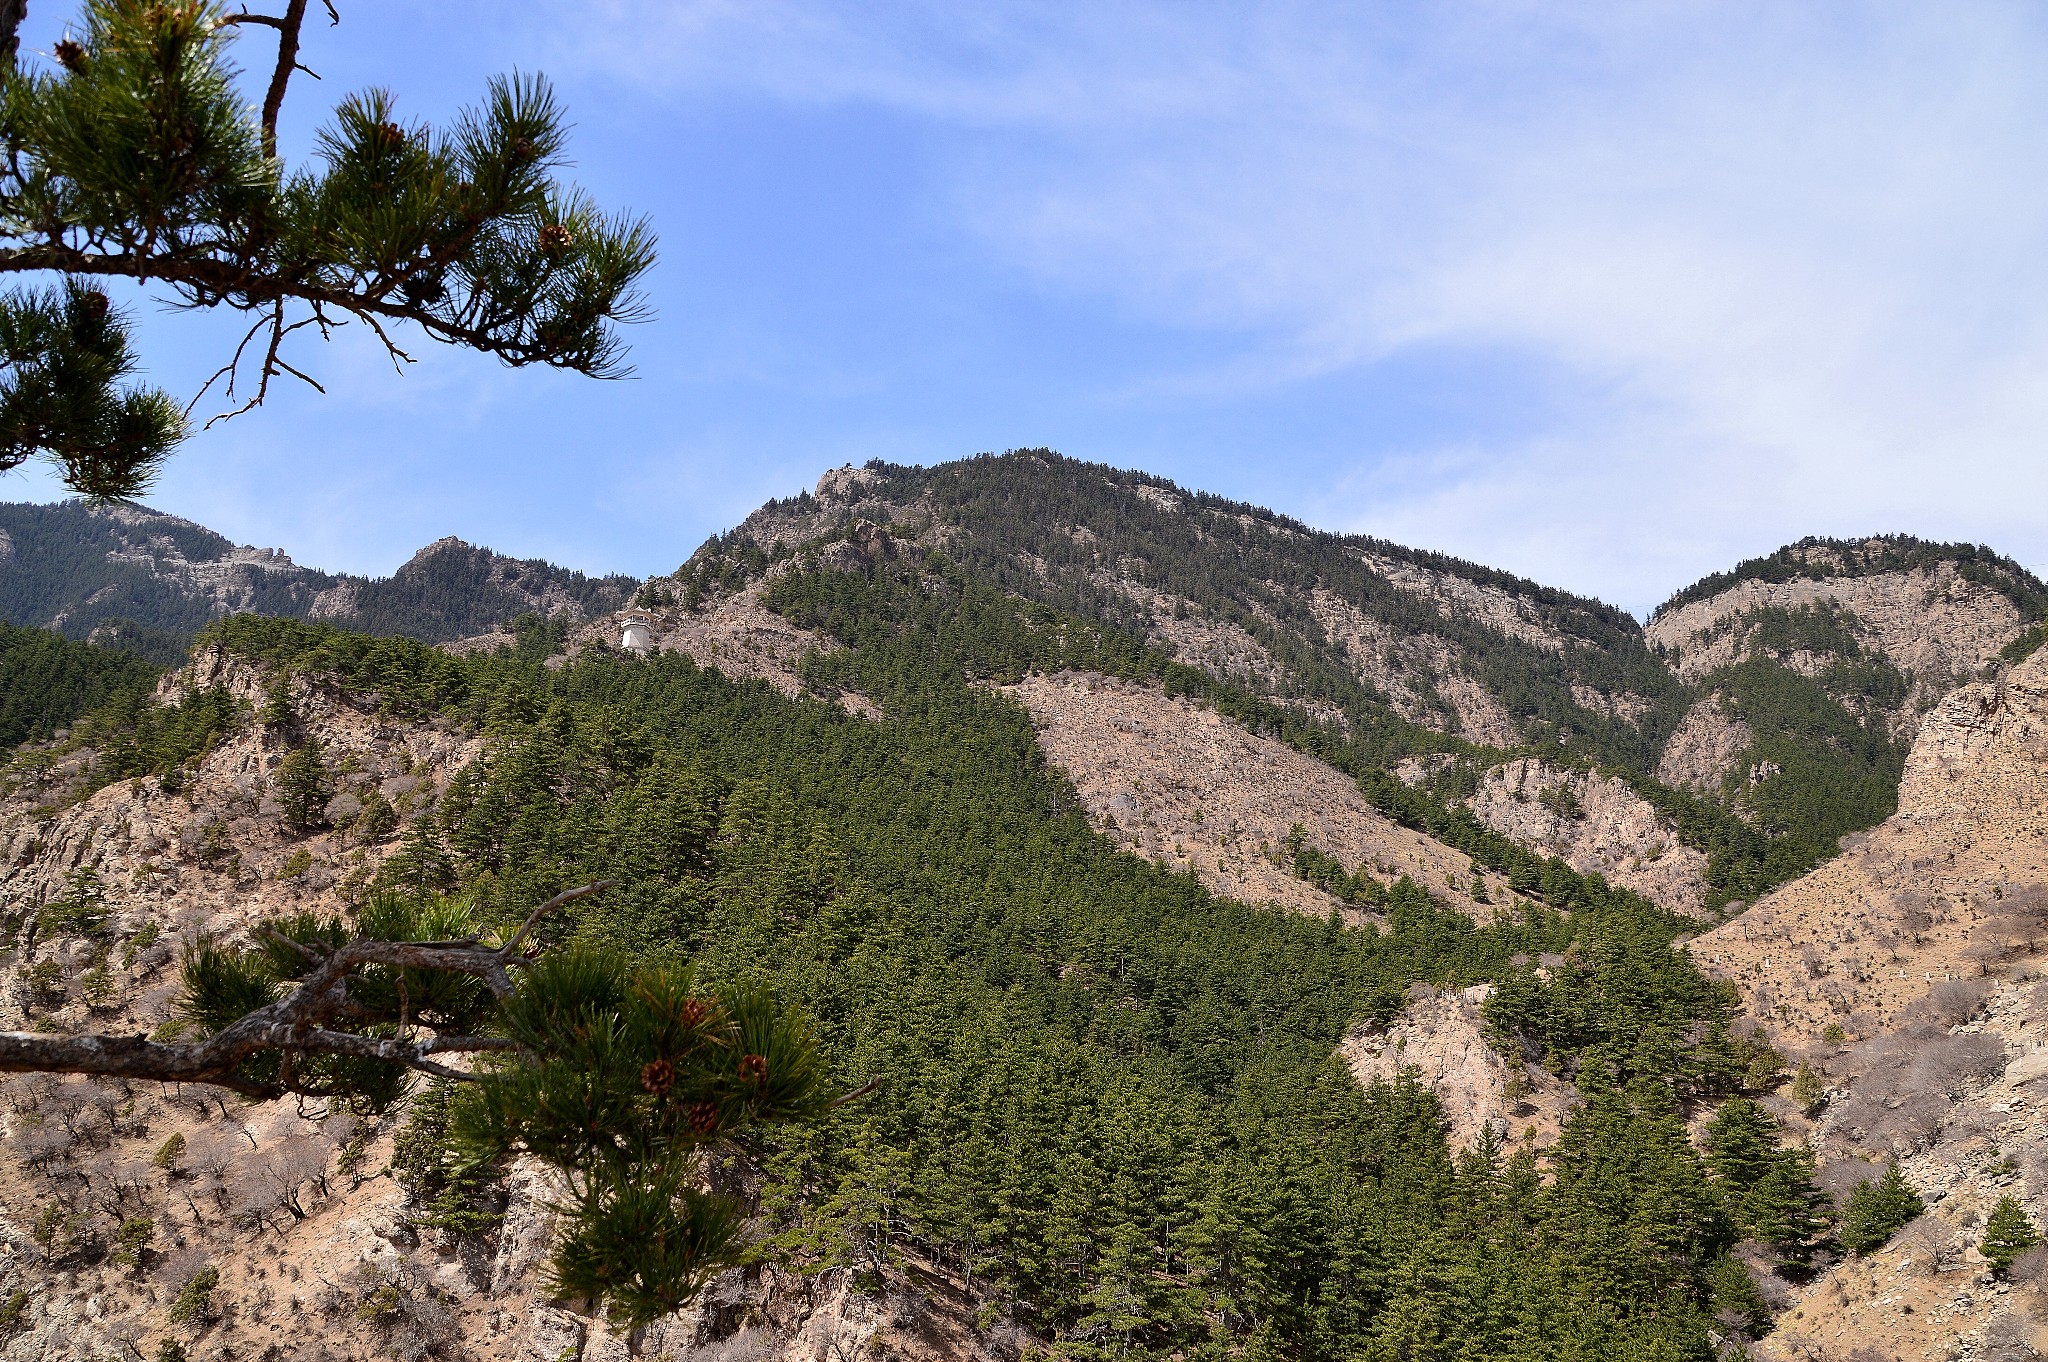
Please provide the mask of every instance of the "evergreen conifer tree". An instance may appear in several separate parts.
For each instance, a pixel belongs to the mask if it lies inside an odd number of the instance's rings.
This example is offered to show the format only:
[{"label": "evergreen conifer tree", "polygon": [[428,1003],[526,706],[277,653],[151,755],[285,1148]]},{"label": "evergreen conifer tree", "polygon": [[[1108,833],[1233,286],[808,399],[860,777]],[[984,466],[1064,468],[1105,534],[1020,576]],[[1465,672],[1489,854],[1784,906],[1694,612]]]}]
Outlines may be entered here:
[{"label": "evergreen conifer tree", "polygon": [[[137,496],[188,429],[185,403],[130,381],[141,363],[102,280],[149,281],[185,307],[227,307],[250,319],[247,333],[216,375],[228,416],[263,402],[272,379],[288,375],[319,385],[284,354],[294,333],[360,322],[402,363],[404,330],[493,355],[514,366],[541,363],[603,377],[624,372],[616,325],[643,316],[635,285],[653,261],[653,236],[644,222],[607,215],[556,176],[565,148],[565,117],[544,80],[520,75],[493,81],[483,102],[444,131],[402,122],[390,95],[376,90],[345,98],[319,137],[313,165],[289,169],[278,155],[276,124],[299,54],[306,0],[286,0],[282,15],[226,11],[218,3],[86,0],[75,34],[54,45],[54,67],[36,70],[17,52],[21,5],[0,2],[0,272],[46,281],[0,293],[0,472],[43,457],[82,495],[119,498]],[[272,30],[279,41],[259,112],[240,89],[230,46],[249,27]]]},{"label": "evergreen conifer tree", "polygon": [[1987,1221],[1980,1251],[2000,1276],[2009,1272],[2014,1261],[2021,1255],[2041,1242],[2041,1235],[2014,1197],[2007,1195],[2000,1199]]},{"label": "evergreen conifer tree", "polygon": [[1740,1097],[1725,1101],[1704,1130],[1707,1162],[1717,1179],[1737,1200],[1775,1168],[1779,1151],[1777,1121],[1758,1102]]},{"label": "evergreen conifer tree", "polygon": [[1822,1078],[1803,1060],[1797,1070],[1789,1089],[1789,1095],[1809,1119],[1817,1117],[1827,1102],[1826,1088]]},{"label": "evergreen conifer tree", "polygon": [[1880,1179],[1863,1181],[1852,1191],[1844,1214],[1841,1238],[1844,1247],[1854,1254],[1868,1254],[1883,1246],[1895,1233],[1925,1210],[1925,1203],[1906,1182],[1893,1161]]},{"label": "evergreen conifer tree", "polygon": [[303,833],[311,830],[323,821],[324,810],[331,793],[329,774],[323,761],[317,738],[310,737],[292,750],[277,769],[276,793],[283,820],[290,829]]},{"label": "evergreen conifer tree", "polygon": [[439,836],[435,822],[431,816],[422,816],[408,828],[397,851],[379,867],[378,883],[416,893],[449,890],[456,882],[455,866]]}]

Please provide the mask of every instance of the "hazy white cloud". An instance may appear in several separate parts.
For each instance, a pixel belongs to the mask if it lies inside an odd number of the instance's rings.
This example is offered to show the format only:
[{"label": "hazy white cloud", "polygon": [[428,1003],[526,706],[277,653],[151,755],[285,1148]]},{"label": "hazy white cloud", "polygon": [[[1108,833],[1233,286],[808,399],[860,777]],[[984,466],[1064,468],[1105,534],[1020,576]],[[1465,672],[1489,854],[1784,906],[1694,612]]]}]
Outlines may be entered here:
[{"label": "hazy white cloud", "polygon": [[928,121],[942,134],[946,200],[961,233],[1054,292],[1099,296],[1145,319],[1245,336],[1233,363],[1164,382],[1272,390],[1425,346],[1500,351],[1557,376],[1550,428],[1505,445],[1361,449],[1318,509],[1322,519],[1466,553],[1641,606],[1695,574],[1802,533],[1892,529],[1989,540],[2038,566],[2048,562],[2048,195],[2037,171],[2048,155],[2048,22],[2029,5],[1661,4],[839,6],[779,2],[596,5],[579,59],[657,92],[735,91],[806,103],[867,102]]}]

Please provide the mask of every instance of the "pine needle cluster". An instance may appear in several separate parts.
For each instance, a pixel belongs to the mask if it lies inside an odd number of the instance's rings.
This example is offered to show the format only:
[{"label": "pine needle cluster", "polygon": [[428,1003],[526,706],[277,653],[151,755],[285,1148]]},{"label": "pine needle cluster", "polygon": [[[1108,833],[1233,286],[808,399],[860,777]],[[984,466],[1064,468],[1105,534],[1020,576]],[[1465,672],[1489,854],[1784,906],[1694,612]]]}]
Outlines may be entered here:
[{"label": "pine needle cluster", "polygon": [[[617,325],[644,317],[636,283],[653,261],[654,238],[645,221],[606,213],[558,176],[567,142],[564,113],[543,78],[517,75],[492,81],[482,102],[442,130],[402,120],[390,93],[373,90],[344,98],[318,137],[311,165],[289,169],[276,153],[276,117],[297,58],[301,5],[277,19],[192,0],[86,0],[76,33],[57,45],[51,70],[0,57],[0,272],[59,277],[58,285],[0,292],[0,472],[44,456],[74,489],[93,497],[136,496],[187,431],[186,410],[161,391],[127,385],[138,363],[103,280],[129,280],[162,286],[186,308],[228,307],[251,318],[245,337],[209,383],[222,382],[232,414],[264,401],[271,379],[288,374],[320,386],[283,354],[293,333],[358,323],[369,327],[398,363],[410,360],[393,335],[407,324],[433,339],[496,355],[510,365],[547,364],[605,378],[625,373]],[[252,24],[278,32],[278,66],[260,113],[242,94],[230,46]]]}]

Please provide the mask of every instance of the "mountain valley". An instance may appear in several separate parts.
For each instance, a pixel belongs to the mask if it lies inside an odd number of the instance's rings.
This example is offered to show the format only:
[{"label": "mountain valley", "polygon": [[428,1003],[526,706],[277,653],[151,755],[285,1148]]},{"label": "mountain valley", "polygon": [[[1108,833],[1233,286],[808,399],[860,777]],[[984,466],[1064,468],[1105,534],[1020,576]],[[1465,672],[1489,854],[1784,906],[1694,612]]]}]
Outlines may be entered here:
[{"label": "mountain valley", "polygon": [[[331,577],[140,510],[0,507],[3,616],[70,642],[0,641],[51,695],[0,776],[0,1010],[18,1030],[151,1032],[178,1025],[179,952],[295,911],[355,909],[379,893],[463,893],[495,924],[580,877],[622,879],[555,939],[691,956],[710,978],[760,975],[813,1011],[845,1086],[884,1085],[805,1138],[736,1155],[732,1171],[776,1254],[651,1328],[619,1329],[546,1285],[549,1182],[533,1164],[458,1176],[435,1141],[430,1087],[387,1114],[245,1105],[221,1090],[14,1076],[0,1104],[0,1357],[152,1356],[166,1337],[205,1357],[747,1358],[1730,1357],[2008,1362],[2048,1347],[2048,1254],[1995,1274],[1975,1245],[2001,1196],[2048,1225],[2039,1082],[2047,1082],[2048,586],[1989,550],[1903,539],[1803,542],[1681,590],[1649,620],[1482,566],[1309,526],[1141,475],[1025,451],[934,467],[842,468],[710,541],[671,575],[594,579],[441,540],[384,581]],[[1894,1160],[1925,1206],[1868,1252],[1770,1221],[1726,1158],[1728,1113],[1756,1110],[1809,1167],[1829,1223]],[[281,767],[310,748],[321,772],[317,808],[287,809]],[[61,667],[105,667],[105,681],[55,693]],[[1797,1182],[1797,1155],[1759,1154],[1780,1182]]]}]

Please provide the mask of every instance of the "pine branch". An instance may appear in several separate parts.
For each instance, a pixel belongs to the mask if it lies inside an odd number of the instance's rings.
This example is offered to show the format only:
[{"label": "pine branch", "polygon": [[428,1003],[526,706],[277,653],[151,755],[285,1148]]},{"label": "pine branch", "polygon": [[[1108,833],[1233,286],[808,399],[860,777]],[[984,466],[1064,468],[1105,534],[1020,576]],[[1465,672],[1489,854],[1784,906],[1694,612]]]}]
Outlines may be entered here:
[{"label": "pine branch", "polygon": [[[189,290],[193,301],[202,307],[223,303],[241,310],[253,310],[287,299],[328,306],[368,322],[377,319],[415,323],[436,339],[494,355],[514,366],[557,361],[560,353],[539,337],[501,336],[486,322],[463,323],[414,303],[396,302],[383,295],[396,286],[396,280],[372,279],[360,292],[295,277],[272,274],[211,257],[170,258],[146,253],[96,254],[57,244],[0,249],[0,273],[47,272],[162,282]],[[388,350],[401,359],[410,357],[379,333]]]},{"label": "pine branch", "polygon": [[481,979],[500,1003],[514,995],[508,968],[530,963],[521,946],[532,929],[548,912],[617,884],[606,879],[570,889],[542,903],[507,944],[491,948],[476,941],[398,941],[358,938],[325,952],[316,944],[293,941],[289,945],[316,963],[311,973],[284,997],[251,1011],[201,1042],[158,1043],[141,1036],[54,1036],[29,1033],[0,1033],[0,1072],[60,1072],[174,1082],[215,1084],[254,1098],[273,1098],[301,1088],[287,1073],[274,1083],[251,1079],[242,1071],[246,1062],[263,1054],[330,1055],[387,1062],[438,1077],[467,1079],[469,1075],[431,1060],[432,1055],[513,1050],[517,1043],[499,1038],[460,1035],[413,1039],[369,1036],[333,1029],[326,1023],[361,1018],[362,1010],[347,986],[358,969],[374,966],[469,975]]}]

